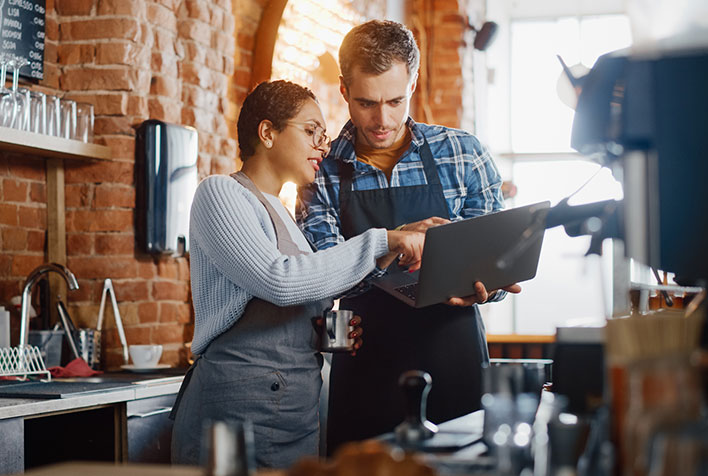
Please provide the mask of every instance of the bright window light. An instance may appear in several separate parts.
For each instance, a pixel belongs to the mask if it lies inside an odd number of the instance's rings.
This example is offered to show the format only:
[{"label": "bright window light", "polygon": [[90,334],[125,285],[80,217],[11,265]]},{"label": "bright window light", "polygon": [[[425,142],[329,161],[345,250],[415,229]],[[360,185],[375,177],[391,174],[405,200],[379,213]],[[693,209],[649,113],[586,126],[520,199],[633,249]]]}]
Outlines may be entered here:
[{"label": "bright window light", "polygon": [[563,69],[555,55],[560,55],[571,68],[579,62],[588,69],[592,67],[598,57],[602,54],[629,46],[631,42],[630,25],[625,15],[608,15],[596,17],[576,17],[547,20],[533,20],[515,21],[511,23],[511,67],[510,71],[511,147],[513,152],[569,152],[572,122],[574,111],[560,101],[557,89],[557,83]]}]

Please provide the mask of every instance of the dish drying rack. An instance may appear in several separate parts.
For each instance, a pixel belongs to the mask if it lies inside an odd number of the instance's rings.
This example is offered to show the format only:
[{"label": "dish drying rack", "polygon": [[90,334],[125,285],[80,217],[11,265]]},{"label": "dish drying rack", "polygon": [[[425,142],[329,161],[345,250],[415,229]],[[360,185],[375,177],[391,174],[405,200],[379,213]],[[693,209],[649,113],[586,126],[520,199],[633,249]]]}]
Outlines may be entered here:
[{"label": "dish drying rack", "polygon": [[[0,347],[0,378],[15,376],[24,379],[31,375],[45,375],[44,381],[51,381],[51,373],[47,369],[38,346],[28,346],[26,342],[21,342],[19,346],[13,347]],[[87,362],[94,365],[98,363],[100,348],[100,338],[106,304],[106,297],[110,298],[113,313],[123,352],[123,359],[125,363],[129,362],[128,348],[114,290],[111,279],[107,278],[104,282],[96,329],[92,330],[94,336],[91,342],[82,347],[87,347]],[[78,350],[74,346],[74,353],[78,355]]]},{"label": "dish drying rack", "polygon": [[25,379],[30,375],[44,375],[46,381],[51,381],[51,374],[47,369],[44,362],[39,348],[35,346],[22,345],[15,347],[6,347],[0,348],[0,377],[18,376]]}]

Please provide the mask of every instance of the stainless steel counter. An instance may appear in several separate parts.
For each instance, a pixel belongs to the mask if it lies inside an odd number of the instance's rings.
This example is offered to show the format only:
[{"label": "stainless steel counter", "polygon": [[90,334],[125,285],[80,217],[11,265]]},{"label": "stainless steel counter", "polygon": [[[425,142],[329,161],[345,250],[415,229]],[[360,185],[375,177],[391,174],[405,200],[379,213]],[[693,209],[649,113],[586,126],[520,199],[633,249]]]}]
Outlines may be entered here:
[{"label": "stainless steel counter", "polygon": [[[130,387],[125,386],[112,389],[108,389],[85,395],[70,396],[65,398],[55,399],[5,398],[0,398],[0,420],[19,417],[36,416],[44,414],[90,407],[101,405],[124,402],[158,396],[177,394],[184,376],[160,376],[142,379],[137,377],[132,382]],[[102,379],[109,378],[111,374],[106,374]],[[69,379],[72,380],[91,380],[87,379]],[[122,375],[121,379],[126,380]]]},{"label": "stainless steel counter", "polygon": [[0,398],[0,432],[3,436],[3,443],[0,447],[0,474],[11,474],[35,467],[71,460],[86,460],[119,463],[131,462],[158,463],[169,463],[169,443],[172,423],[167,417],[183,379],[183,371],[172,370],[164,374],[131,374],[123,372],[81,379],[56,379],[65,382],[70,381],[81,382],[85,388],[87,382],[115,382],[115,387],[91,389],[86,393],[63,395],[63,398]]}]

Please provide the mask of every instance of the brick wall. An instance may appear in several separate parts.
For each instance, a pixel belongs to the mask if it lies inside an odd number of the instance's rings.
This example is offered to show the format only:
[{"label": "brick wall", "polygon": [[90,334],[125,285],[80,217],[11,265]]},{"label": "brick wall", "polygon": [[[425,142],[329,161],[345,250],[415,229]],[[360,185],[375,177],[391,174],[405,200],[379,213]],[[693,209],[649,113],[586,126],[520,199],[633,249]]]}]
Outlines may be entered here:
[{"label": "brick wall", "polygon": [[463,69],[464,57],[471,47],[467,42],[467,12],[471,4],[479,5],[483,2],[471,0],[415,0],[408,3],[407,22],[416,37],[421,53],[421,68],[416,92],[412,99],[412,108],[415,120],[444,125],[450,127],[461,127],[464,113],[463,108],[463,96],[465,73]]},{"label": "brick wall", "polygon": [[[148,118],[192,126],[199,131],[199,175],[232,172],[236,167],[235,123],[238,104],[246,93],[254,35],[265,0],[47,0],[45,79],[33,88],[94,104],[96,142],[112,147],[113,161],[65,163],[66,224],[68,266],[78,278],[80,289],[68,295],[70,314],[83,326],[94,327],[104,278],[112,277],[129,343],[159,343],[165,345],[164,362],[172,364],[187,362],[183,343],[192,338],[188,258],[154,259],[135,250],[134,219],[135,195],[134,161],[135,127]],[[45,161],[23,155],[0,154],[0,303],[20,293],[25,277],[36,266],[46,261],[46,202]],[[104,354],[108,365],[114,367],[123,362],[111,312],[107,312]]]},{"label": "brick wall", "polygon": [[[35,89],[94,104],[96,142],[112,147],[113,160],[96,162],[65,162],[65,181],[68,266],[78,277],[80,289],[68,295],[70,313],[82,326],[95,327],[103,278],[112,277],[129,343],[159,343],[165,346],[163,363],[184,364],[187,356],[183,344],[191,339],[192,327],[188,259],[182,258],[155,259],[136,251],[134,229],[135,186],[134,169],[134,127],[149,117],[191,126],[199,131],[199,174],[229,173],[238,167],[235,124],[238,110],[250,83],[254,38],[266,0],[47,0],[45,78]],[[0,152],[0,303],[20,294],[25,277],[33,268],[46,261],[46,180],[44,159]],[[416,117],[452,126],[459,124],[460,41],[453,38],[460,34],[458,1],[419,1],[431,39],[429,54],[436,55],[435,63],[420,75],[425,78],[432,118]],[[104,353],[106,365],[113,368],[122,363],[111,311],[107,311]],[[421,110],[421,96],[418,92],[414,101]]]}]

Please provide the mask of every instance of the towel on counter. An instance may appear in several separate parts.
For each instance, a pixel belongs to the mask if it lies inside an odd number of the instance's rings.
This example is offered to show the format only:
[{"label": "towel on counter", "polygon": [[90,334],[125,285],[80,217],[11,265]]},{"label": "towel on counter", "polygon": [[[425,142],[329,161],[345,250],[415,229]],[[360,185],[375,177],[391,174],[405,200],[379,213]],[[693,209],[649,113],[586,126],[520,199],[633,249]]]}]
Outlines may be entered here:
[{"label": "towel on counter", "polygon": [[103,372],[94,370],[81,358],[76,358],[71,361],[64,367],[56,366],[48,368],[49,371],[54,378],[69,377],[88,377],[100,374]]}]

